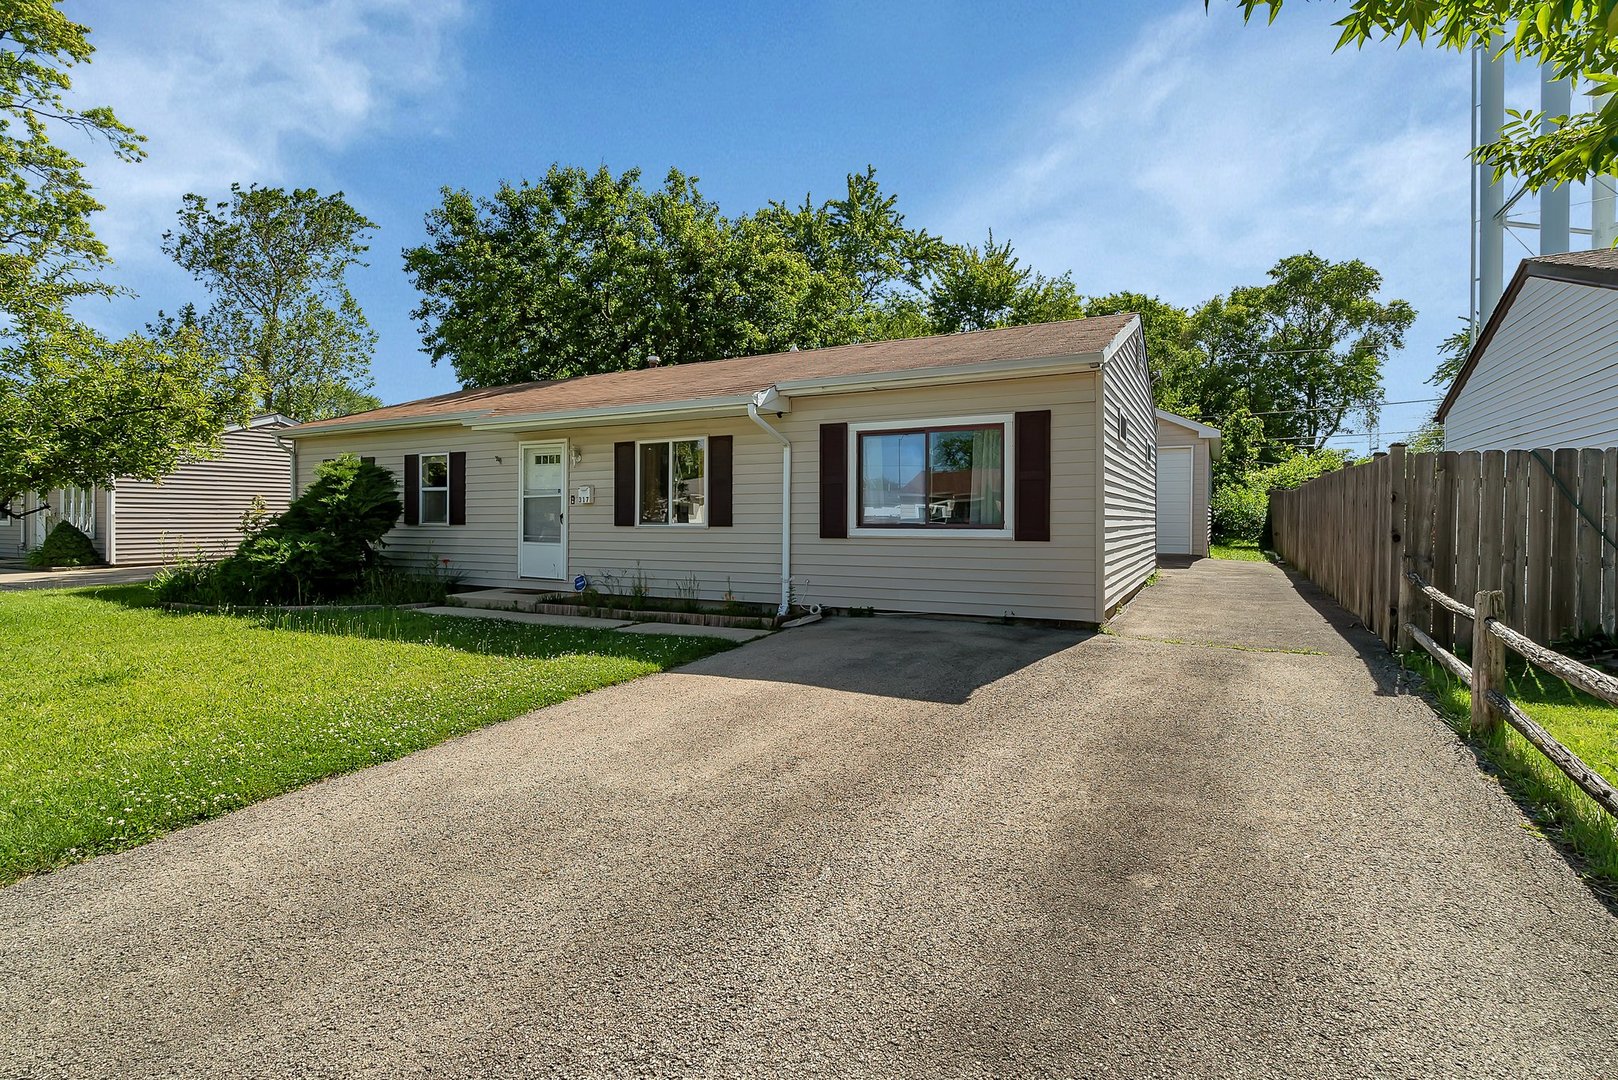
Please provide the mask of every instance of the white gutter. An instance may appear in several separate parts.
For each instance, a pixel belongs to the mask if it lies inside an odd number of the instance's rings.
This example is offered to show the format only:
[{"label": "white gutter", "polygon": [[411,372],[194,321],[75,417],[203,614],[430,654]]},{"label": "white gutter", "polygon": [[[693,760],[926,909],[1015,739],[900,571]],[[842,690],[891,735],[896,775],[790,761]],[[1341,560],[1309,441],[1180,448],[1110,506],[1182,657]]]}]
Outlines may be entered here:
[{"label": "white gutter", "polygon": [[790,410],[790,401],[780,395],[776,387],[772,386],[758,392],[747,404],[747,412],[750,419],[783,447],[782,458],[781,558],[779,615],[784,616],[789,612],[791,600],[791,444],[789,439],[765,420],[760,414],[761,406],[779,415]]}]

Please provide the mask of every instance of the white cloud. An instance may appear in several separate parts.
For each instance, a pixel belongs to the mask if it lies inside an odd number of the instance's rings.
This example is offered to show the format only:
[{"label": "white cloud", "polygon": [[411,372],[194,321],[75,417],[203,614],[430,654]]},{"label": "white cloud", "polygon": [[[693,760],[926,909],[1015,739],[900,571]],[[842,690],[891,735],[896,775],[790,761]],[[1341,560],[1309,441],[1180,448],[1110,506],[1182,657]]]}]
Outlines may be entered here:
[{"label": "white cloud", "polygon": [[1382,270],[1389,294],[1410,299],[1423,314],[1404,354],[1389,370],[1388,387],[1400,397],[1422,396],[1436,341],[1449,333],[1467,305],[1469,67],[1465,55],[1380,45],[1334,53],[1328,12],[1289,8],[1275,24],[1244,26],[1235,11],[1217,6],[1205,16],[1200,6],[1142,25],[1137,40],[1115,60],[1082,66],[1062,95],[1012,122],[997,165],[967,178],[939,201],[942,212],[927,215],[948,236],[981,236],[990,225],[1041,270],[1071,269],[1081,290],[1092,293],[1135,288],[1185,304],[1257,280],[1280,257],[1310,248],[1334,258],[1362,257]]},{"label": "white cloud", "polygon": [[93,63],[74,72],[76,97],[86,103],[110,103],[122,119],[147,137],[148,159],[136,166],[121,164],[96,151],[88,151],[90,178],[107,211],[99,217],[97,230],[124,268],[162,261],[157,238],[173,222],[180,196],[190,191],[220,195],[232,181],[307,185],[323,178],[290,172],[301,148],[335,152],[408,119],[412,125],[431,124],[440,114],[443,89],[456,83],[459,62],[454,33],[465,14],[463,0],[217,0],[206,5],[189,0],[145,0],[139,5],[91,6],[70,14],[92,25]]}]

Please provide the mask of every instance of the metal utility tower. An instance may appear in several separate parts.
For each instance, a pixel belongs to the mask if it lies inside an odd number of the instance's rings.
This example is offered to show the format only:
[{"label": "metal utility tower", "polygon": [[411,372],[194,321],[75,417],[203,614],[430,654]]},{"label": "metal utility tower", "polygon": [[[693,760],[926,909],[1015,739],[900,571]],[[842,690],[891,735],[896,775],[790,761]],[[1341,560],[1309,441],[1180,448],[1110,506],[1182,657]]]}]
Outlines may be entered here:
[{"label": "metal utility tower", "polygon": [[[1572,227],[1570,185],[1542,189],[1538,195],[1538,221],[1510,216],[1513,209],[1528,193],[1519,183],[1509,197],[1505,191],[1510,179],[1496,182],[1492,167],[1476,164],[1472,168],[1471,318],[1475,333],[1488,318],[1503,291],[1507,259],[1506,240],[1509,233],[1531,232],[1538,235],[1532,247],[1517,237],[1524,248],[1542,255],[1571,251],[1578,236],[1578,247],[1611,247],[1618,238],[1618,190],[1612,177],[1596,177],[1591,181],[1590,228]],[[1471,133],[1473,147],[1495,140],[1505,121],[1506,60],[1490,56],[1486,49],[1473,49]],[[1570,114],[1573,88],[1568,80],[1555,80],[1548,65],[1540,68],[1540,108],[1544,115],[1541,132],[1556,130],[1552,119]]]}]

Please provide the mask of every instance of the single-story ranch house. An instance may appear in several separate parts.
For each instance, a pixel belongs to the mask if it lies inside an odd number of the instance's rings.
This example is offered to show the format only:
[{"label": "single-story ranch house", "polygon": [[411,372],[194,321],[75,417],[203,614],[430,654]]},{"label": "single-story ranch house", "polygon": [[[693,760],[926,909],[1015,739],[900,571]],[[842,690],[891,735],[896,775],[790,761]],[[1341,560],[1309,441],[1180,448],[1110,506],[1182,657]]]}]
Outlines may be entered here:
[{"label": "single-story ranch house", "polygon": [[459,392],[299,426],[281,434],[294,444],[297,483],[307,486],[322,461],[347,452],[370,458],[403,479],[404,518],[385,542],[401,562],[446,564],[469,585],[570,591],[577,575],[602,584],[644,575],[653,594],[785,604],[790,599],[832,607],[1100,622],[1145,583],[1155,566],[1155,417],[1139,316],[1116,316],[721,360]]}]

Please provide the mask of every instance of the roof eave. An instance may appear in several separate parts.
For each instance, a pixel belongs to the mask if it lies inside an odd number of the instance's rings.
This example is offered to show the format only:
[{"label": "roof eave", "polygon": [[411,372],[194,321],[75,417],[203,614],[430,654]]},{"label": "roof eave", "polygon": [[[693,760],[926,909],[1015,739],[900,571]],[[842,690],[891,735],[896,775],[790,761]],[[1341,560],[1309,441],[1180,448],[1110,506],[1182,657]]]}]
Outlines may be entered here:
[{"label": "roof eave", "polygon": [[423,417],[393,418],[345,423],[338,421],[313,424],[299,424],[280,432],[282,438],[295,439],[340,434],[420,427],[428,427],[462,422],[473,417],[484,415],[488,410],[439,414]]}]

